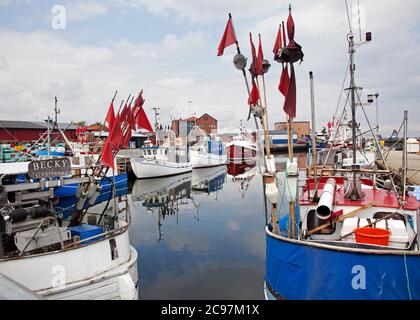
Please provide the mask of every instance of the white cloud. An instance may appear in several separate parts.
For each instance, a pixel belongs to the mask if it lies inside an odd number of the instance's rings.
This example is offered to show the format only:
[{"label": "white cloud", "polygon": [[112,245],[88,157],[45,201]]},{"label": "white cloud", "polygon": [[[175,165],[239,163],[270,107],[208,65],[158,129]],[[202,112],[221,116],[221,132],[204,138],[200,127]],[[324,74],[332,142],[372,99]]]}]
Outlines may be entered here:
[{"label": "white cloud", "polygon": [[82,2],[71,2],[66,5],[65,4],[67,21],[70,22],[74,21],[87,20],[93,17],[97,16],[101,16],[107,14],[108,10],[106,6],[101,3],[96,2],[92,1],[84,1]]},{"label": "white cloud", "polygon": [[165,78],[161,79],[154,82],[156,84],[175,89],[181,89],[191,85],[195,83],[196,82],[194,78],[190,76],[175,76],[177,77]]},{"label": "white cloud", "polygon": [[[110,12],[125,7],[148,11],[160,17],[163,24],[168,18],[181,20],[183,35],[177,30],[148,43],[141,39],[123,39],[114,44],[103,46],[87,46],[66,40],[58,33],[0,31],[0,40],[4,49],[0,56],[2,111],[13,105],[13,109],[3,114],[2,118],[43,117],[52,110],[53,95],[58,95],[62,104],[62,118],[76,120],[100,121],[114,90],[119,89],[121,98],[142,88],[145,92],[147,110],[148,104],[161,107],[162,120],[168,123],[170,116],[185,116],[189,111],[188,101],[193,100],[192,112],[201,113],[208,112],[217,118],[221,127],[234,129],[247,116],[246,93],[242,76],[231,63],[235,50],[233,46],[225,50],[224,57],[216,57],[216,49],[226,23],[228,12],[232,12],[236,31],[243,53],[250,58],[248,32],[261,33],[266,56],[273,65],[266,77],[270,123],[285,119],[282,109],[283,99],[276,89],[280,75],[280,65],[272,61],[272,48],[278,24],[287,17],[287,4],[271,1],[229,1],[182,1],[114,0],[107,3],[95,1],[71,2],[77,9],[72,19],[85,19]],[[358,85],[365,87],[365,93],[378,90],[380,94],[380,125],[389,132],[402,118],[402,109],[410,110],[410,131],[420,135],[420,127],[415,124],[417,107],[420,103],[420,79],[418,75],[420,51],[418,17],[420,2],[402,0],[397,2],[393,1],[374,2],[360,1],[366,8],[368,30],[373,32],[373,43],[358,49],[356,60]],[[309,119],[310,102],[308,72],[315,71],[315,91],[318,124],[327,122],[335,110],[348,57],[346,35],[348,27],[344,1],[312,1],[296,0],[293,5],[297,41],[304,47],[305,59],[301,66],[296,66],[298,93],[298,119]],[[372,107],[368,114],[374,115]],[[248,128],[255,127],[251,121]]]}]

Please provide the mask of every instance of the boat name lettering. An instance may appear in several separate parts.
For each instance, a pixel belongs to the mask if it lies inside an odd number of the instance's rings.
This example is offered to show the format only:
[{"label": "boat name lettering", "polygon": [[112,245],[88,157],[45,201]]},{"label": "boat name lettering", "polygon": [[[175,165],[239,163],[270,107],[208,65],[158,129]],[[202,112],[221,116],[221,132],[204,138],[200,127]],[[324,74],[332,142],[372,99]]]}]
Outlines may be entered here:
[{"label": "boat name lettering", "polygon": [[49,178],[56,176],[63,176],[71,174],[71,163],[69,158],[56,158],[58,159],[39,160],[33,161],[29,163],[28,170],[28,174],[31,179]]}]

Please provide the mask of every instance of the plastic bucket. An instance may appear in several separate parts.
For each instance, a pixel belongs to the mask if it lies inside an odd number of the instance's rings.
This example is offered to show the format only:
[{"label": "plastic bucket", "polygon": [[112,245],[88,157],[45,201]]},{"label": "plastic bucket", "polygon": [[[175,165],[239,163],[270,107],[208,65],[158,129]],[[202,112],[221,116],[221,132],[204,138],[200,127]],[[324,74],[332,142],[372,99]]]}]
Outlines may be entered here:
[{"label": "plastic bucket", "polygon": [[363,227],[364,228],[359,228],[355,229],[355,235],[357,244],[358,243],[371,244],[384,246],[388,246],[389,244],[389,238],[391,234],[392,233],[388,230],[383,229],[379,228],[375,228]]}]

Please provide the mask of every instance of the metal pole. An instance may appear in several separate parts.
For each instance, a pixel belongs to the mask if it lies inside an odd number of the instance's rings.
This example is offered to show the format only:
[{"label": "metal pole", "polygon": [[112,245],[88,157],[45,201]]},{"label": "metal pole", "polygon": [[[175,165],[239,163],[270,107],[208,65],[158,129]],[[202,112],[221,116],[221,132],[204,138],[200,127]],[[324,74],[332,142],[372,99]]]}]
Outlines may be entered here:
[{"label": "metal pole", "polygon": [[408,122],[408,111],[404,111],[404,132],[403,151],[403,201],[405,205],[406,198],[406,194],[407,174],[407,148]]},{"label": "metal pole", "polygon": [[[375,93],[374,95],[376,99],[376,139],[378,139],[379,133],[379,123],[378,104],[378,99],[379,93]],[[378,160],[377,156],[378,152],[377,148],[381,146],[378,145],[378,147],[375,143],[374,154],[374,159],[375,167],[377,164],[377,160]],[[374,177],[374,181],[373,188],[376,189],[377,176],[375,172]]]},{"label": "metal pole", "polygon": [[[354,55],[355,51],[354,44],[354,37],[352,32],[350,32],[348,37],[349,43],[350,65],[350,73],[351,77],[350,88],[350,95],[351,99],[350,101],[351,105],[352,121],[352,150],[353,162],[352,160],[353,165],[357,165],[357,141],[356,137],[357,133],[356,112],[355,93],[356,89],[355,82],[355,72]],[[356,171],[353,171],[352,184],[352,191],[350,197],[353,200],[357,200],[360,198],[358,194],[357,187],[357,180],[356,182],[357,175]]]},{"label": "metal pole", "polygon": [[[314,88],[314,84],[313,73],[311,70],[309,74],[310,78],[310,86],[311,100],[311,104],[312,136],[312,165],[314,172],[314,181],[318,180],[317,179],[317,156],[316,152],[317,148],[316,143],[316,135],[315,114],[315,109]],[[315,190],[314,198],[317,198],[317,190]]]},{"label": "metal pole", "polygon": [[[259,134],[259,127],[257,119],[257,117],[254,112],[254,118],[258,140],[259,148],[260,149],[262,153],[263,159],[265,159],[265,157],[264,146],[263,146],[261,137]],[[245,68],[241,70],[243,75],[247,91],[249,97],[251,96],[251,92],[249,86],[249,85],[246,74]],[[242,54],[241,53],[238,41],[236,40],[235,42],[238,54]],[[232,19],[232,16],[229,12],[229,19],[233,20]],[[251,107],[254,111],[255,110],[255,106],[251,105]],[[235,39],[237,39],[236,36],[235,34]]]},{"label": "metal pole", "polygon": [[50,144],[51,140],[50,133],[50,116],[48,116],[47,119],[47,124],[48,138],[47,143],[48,143],[47,154],[49,158],[50,156],[51,148]]}]

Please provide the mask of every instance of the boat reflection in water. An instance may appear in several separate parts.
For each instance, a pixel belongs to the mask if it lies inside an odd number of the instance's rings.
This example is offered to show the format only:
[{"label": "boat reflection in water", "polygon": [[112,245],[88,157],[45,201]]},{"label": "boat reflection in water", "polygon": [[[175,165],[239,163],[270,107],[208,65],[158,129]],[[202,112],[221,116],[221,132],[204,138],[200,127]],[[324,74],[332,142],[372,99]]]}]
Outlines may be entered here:
[{"label": "boat reflection in water", "polygon": [[232,182],[238,182],[240,185],[240,191],[243,199],[251,181],[258,173],[258,167],[255,161],[254,163],[229,163],[227,166],[227,173]]},{"label": "boat reflection in water", "polygon": [[163,240],[162,223],[166,216],[171,215],[176,215],[176,224],[179,222],[178,216],[180,208],[187,209],[194,209],[197,221],[199,221],[199,208],[209,197],[217,194],[223,187],[226,181],[226,166],[220,166],[210,168],[196,169],[192,172],[176,176],[143,180],[136,180],[133,186],[131,198],[133,202],[141,203],[142,206],[147,208],[150,214],[157,212],[158,236],[158,241]]}]

